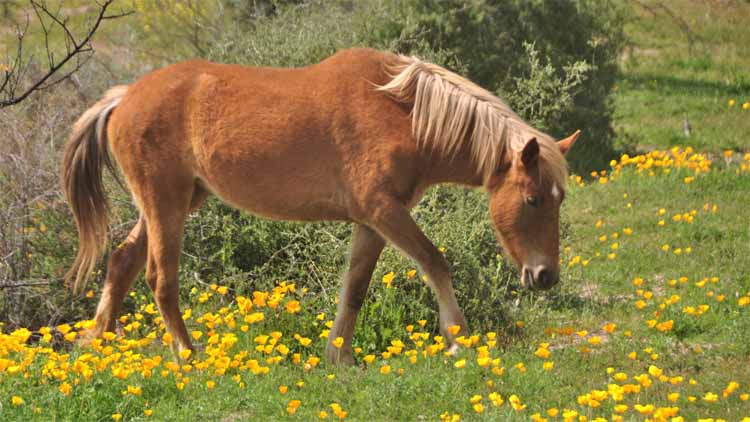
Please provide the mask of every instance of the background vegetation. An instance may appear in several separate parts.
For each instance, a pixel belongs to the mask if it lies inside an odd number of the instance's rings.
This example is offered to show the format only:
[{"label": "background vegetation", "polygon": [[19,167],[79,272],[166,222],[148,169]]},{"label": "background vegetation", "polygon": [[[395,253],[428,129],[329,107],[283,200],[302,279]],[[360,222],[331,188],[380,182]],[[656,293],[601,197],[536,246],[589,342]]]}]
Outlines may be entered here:
[{"label": "background vegetation", "polygon": [[[587,1],[562,3],[556,1],[478,2],[446,1],[278,1],[270,2],[158,0],[115,3],[124,10],[136,11],[117,26],[103,28],[95,45],[99,53],[71,81],[42,93],[18,108],[2,109],[4,130],[12,135],[2,140],[6,155],[0,164],[3,208],[8,214],[5,220],[0,278],[19,285],[31,280],[53,283],[4,289],[0,314],[7,323],[36,326],[84,317],[91,312],[91,305],[69,296],[58,282],[74,254],[76,235],[56,181],[60,150],[72,122],[107,86],[132,81],[150,69],[197,55],[217,61],[266,66],[300,66],[319,61],[345,47],[366,46],[419,55],[464,73],[504,98],[526,118],[558,137],[584,126],[587,132],[574,155],[573,165],[582,171],[603,166],[613,154],[609,103],[617,56],[624,45],[624,8],[612,2]],[[335,296],[336,281],[345,266],[346,244],[350,228],[339,224],[306,225],[264,221],[212,201],[187,225],[182,266],[182,283],[188,287],[225,280],[240,294],[289,278],[327,297]],[[500,308],[506,291],[493,288],[513,276],[512,269],[498,270],[497,248],[488,223],[472,224],[486,219],[484,195],[447,187],[432,192],[414,212],[437,243],[464,240],[467,226],[474,234],[450,253],[459,279],[468,285],[459,287],[469,317],[487,327],[502,320],[501,313],[487,316],[475,299],[490,293]],[[136,218],[127,194],[111,188],[114,199],[113,239],[121,238]],[[430,296],[418,289],[420,301],[404,300],[405,307],[393,324],[434,312]],[[66,1],[61,12],[83,28],[89,18],[85,3]],[[8,23],[25,21],[23,2],[12,3],[5,19]],[[563,38],[550,28],[557,19],[574,22]],[[386,253],[381,269],[406,262],[394,253]],[[26,46],[42,48],[41,40],[31,31]],[[12,53],[13,34],[7,33],[4,46]],[[30,130],[43,121],[47,130]]]}]

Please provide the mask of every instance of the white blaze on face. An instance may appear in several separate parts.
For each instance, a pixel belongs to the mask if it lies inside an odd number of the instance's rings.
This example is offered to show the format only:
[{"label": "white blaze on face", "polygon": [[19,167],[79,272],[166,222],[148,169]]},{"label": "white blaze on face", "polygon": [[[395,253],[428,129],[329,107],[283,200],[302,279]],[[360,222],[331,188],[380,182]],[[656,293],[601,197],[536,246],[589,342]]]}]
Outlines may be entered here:
[{"label": "white blaze on face", "polygon": [[559,200],[560,198],[561,192],[557,185],[558,184],[553,184],[551,192],[551,194],[555,200]]}]

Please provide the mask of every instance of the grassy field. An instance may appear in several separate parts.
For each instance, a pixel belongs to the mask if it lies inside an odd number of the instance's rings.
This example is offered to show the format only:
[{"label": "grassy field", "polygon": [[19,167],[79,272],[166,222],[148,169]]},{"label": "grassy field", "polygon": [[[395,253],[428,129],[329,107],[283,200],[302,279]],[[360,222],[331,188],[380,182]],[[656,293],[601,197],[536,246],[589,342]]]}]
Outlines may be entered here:
[{"label": "grassy field", "polygon": [[[203,420],[331,419],[364,420],[439,420],[445,411],[464,420],[580,420],[578,414],[590,420],[673,420],[713,417],[736,421],[749,416],[750,371],[747,365],[750,345],[740,340],[750,328],[750,283],[744,270],[749,267],[750,248],[743,199],[750,188],[750,155],[710,164],[704,156],[675,151],[643,156],[628,158],[584,187],[573,183],[564,210],[568,226],[564,254],[565,274],[562,288],[549,294],[521,293],[511,319],[516,326],[496,333],[478,333],[456,357],[444,357],[440,341],[416,321],[394,337],[390,350],[361,350],[359,368],[336,368],[319,361],[325,342],[322,336],[331,316],[306,307],[305,292],[285,284],[269,294],[231,300],[221,285],[194,292],[186,320],[206,349],[184,366],[172,364],[164,331],[150,298],[134,297],[141,312],[124,316],[125,338],[106,340],[92,349],[65,348],[52,351],[44,342],[51,339],[72,342],[78,327],[55,327],[39,343],[23,345],[30,332],[18,331],[0,338],[2,420],[190,420],[199,415]],[[406,268],[395,268],[394,294],[402,283],[417,283],[418,277],[407,280]],[[302,327],[301,334],[284,330],[291,325]],[[687,166],[705,169],[698,174]],[[430,328],[436,321],[421,321]],[[382,282],[375,289],[388,289]]]},{"label": "grassy field", "polygon": [[[643,149],[676,145],[689,145],[703,150],[742,149],[748,146],[747,134],[750,129],[749,110],[741,107],[750,100],[750,34],[742,23],[750,21],[750,3],[738,1],[731,1],[710,5],[706,2],[687,0],[676,0],[668,2],[643,2],[651,5],[649,10],[633,5],[633,18],[625,28],[632,43],[623,60],[622,73],[615,98],[616,124],[622,140],[631,147],[637,146]],[[691,47],[687,34],[678,21],[672,18],[656,5],[660,3],[666,4],[690,29],[691,37],[695,39]],[[683,123],[686,117],[692,127],[691,136],[685,137],[683,131]]]},{"label": "grassy field", "polygon": [[[128,299],[140,311],[122,316],[125,334],[82,349],[73,345],[79,332],[91,322],[0,334],[0,421],[92,420],[99,421],[194,420],[374,420],[641,421],[750,420],[750,286],[750,234],[746,206],[750,183],[750,158],[746,136],[750,128],[750,112],[741,106],[750,99],[750,35],[741,23],[750,19],[750,4],[732,1],[706,11],[701,2],[670,1],[701,38],[689,52],[685,36],[670,18],[636,7],[628,32],[634,44],[624,61],[615,101],[621,144],[644,154],[616,158],[611,167],[579,181],[573,176],[563,208],[563,274],[560,288],[544,294],[520,292],[504,326],[466,340],[467,346],[454,357],[445,356],[434,330],[437,320],[412,321],[395,335],[388,351],[365,348],[357,353],[358,367],[340,369],[321,361],[333,302],[325,309],[313,308],[304,290],[287,283],[248,298],[236,297],[221,285],[193,291],[183,309],[190,330],[205,349],[181,366],[173,363],[164,329],[150,297],[134,295]],[[381,282],[384,271],[377,274],[372,286],[384,300],[420,279],[408,267],[383,269],[394,272],[393,288]],[[682,126],[686,116],[693,128],[690,138],[684,136]]]}]

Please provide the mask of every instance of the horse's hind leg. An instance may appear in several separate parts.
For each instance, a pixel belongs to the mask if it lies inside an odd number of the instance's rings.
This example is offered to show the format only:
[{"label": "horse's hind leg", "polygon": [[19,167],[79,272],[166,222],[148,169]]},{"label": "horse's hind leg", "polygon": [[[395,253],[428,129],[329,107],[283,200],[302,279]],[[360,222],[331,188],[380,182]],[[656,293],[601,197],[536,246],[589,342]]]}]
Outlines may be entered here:
[{"label": "horse's hind leg", "polygon": [[146,279],[153,292],[168,332],[173,338],[171,345],[177,359],[179,352],[186,349],[193,350],[178,304],[179,296],[178,270],[184,225],[191,207],[195,205],[193,197],[197,187],[193,181],[181,180],[175,178],[166,177],[150,180],[149,186],[139,186],[138,200],[147,222],[148,248]]},{"label": "horse's hind leg", "polygon": [[[116,321],[120,314],[125,297],[132,287],[133,283],[145,266],[147,257],[148,244],[145,218],[141,217],[126,238],[110,255],[106,277],[101,297],[96,311],[95,326],[82,342],[86,343],[92,339],[100,337],[105,332],[114,332],[116,327]],[[190,206],[191,212],[199,208],[208,196],[209,192],[197,186],[193,194]]]},{"label": "horse's hind leg", "polygon": [[[357,316],[365,298],[372,274],[385,243],[382,237],[367,226],[359,225],[355,229],[351,244],[351,248],[349,260],[349,269],[344,279],[343,286],[339,298],[339,303],[335,321],[330,333],[326,350],[326,356],[328,360],[334,363],[355,364],[351,344]],[[344,343],[340,348],[336,347],[331,342],[338,337],[343,337]]]},{"label": "horse's hind leg", "polygon": [[130,289],[135,279],[145,266],[147,253],[147,238],[145,221],[140,218],[127,237],[110,255],[106,277],[101,297],[96,311],[95,326],[84,341],[99,337],[105,332],[114,332],[116,320],[120,313],[125,296]]}]

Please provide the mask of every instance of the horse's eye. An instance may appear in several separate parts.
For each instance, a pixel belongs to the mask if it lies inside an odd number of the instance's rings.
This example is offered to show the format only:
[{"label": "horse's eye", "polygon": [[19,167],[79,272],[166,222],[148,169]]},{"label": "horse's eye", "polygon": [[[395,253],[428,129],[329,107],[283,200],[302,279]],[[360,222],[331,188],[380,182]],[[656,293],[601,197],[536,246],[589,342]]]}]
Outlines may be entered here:
[{"label": "horse's eye", "polygon": [[531,206],[536,208],[539,204],[539,200],[537,196],[528,196],[526,199],[526,203]]}]

